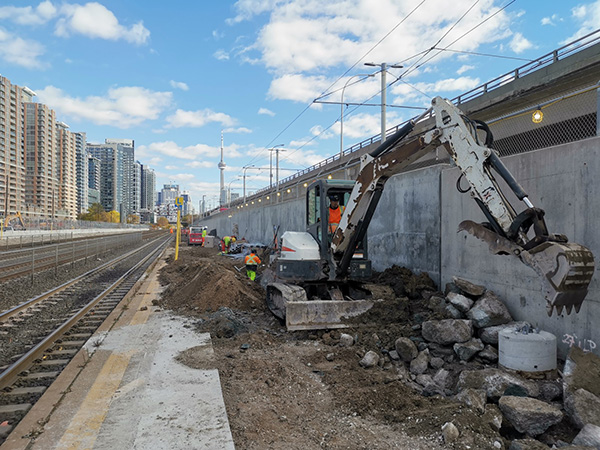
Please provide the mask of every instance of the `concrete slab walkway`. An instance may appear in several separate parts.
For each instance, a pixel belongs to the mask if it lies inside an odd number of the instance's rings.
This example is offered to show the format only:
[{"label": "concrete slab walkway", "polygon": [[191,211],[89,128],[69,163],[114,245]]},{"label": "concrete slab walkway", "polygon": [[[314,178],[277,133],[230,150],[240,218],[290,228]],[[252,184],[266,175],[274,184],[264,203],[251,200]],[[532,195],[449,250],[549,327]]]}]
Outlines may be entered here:
[{"label": "concrete slab walkway", "polygon": [[179,353],[193,347],[202,346],[208,362],[213,353],[209,335],[194,332],[185,318],[176,317],[152,305],[152,300],[158,298],[160,288],[155,267],[125,307],[121,306],[107,319],[105,328],[111,327],[94,335],[58,379],[15,430],[1,448],[6,449],[137,449],[234,449],[217,371],[192,369],[174,359]]}]

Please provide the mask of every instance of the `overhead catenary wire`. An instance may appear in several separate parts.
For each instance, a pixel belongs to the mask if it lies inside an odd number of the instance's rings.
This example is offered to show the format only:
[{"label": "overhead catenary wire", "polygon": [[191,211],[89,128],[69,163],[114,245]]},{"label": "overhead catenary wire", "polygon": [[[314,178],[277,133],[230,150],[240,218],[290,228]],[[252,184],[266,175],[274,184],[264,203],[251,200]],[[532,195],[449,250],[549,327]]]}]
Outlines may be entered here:
[{"label": "overhead catenary wire", "polygon": [[[387,33],[351,66],[341,75],[326,89],[319,95],[322,95],[330,89],[356,66],[388,37],[427,1],[423,0],[416,6]],[[298,115],[265,146],[265,148],[252,158],[248,164],[251,163],[263,155],[276,140],[288,129],[311,107],[314,102],[311,101]]]}]

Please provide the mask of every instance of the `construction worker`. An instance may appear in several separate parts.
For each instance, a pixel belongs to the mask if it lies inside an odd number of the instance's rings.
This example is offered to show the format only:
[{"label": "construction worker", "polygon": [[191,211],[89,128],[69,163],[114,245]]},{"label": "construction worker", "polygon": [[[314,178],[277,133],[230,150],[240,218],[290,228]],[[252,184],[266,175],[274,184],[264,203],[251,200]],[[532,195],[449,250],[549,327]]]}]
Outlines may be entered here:
[{"label": "construction worker", "polygon": [[339,205],[339,196],[334,194],[329,196],[330,203],[329,207],[328,228],[328,233],[333,234],[338,226],[345,207]]},{"label": "construction worker", "polygon": [[207,234],[207,226],[204,226],[202,229],[202,247],[204,247]]},{"label": "construction worker", "polygon": [[260,258],[256,255],[257,251],[256,249],[251,249],[251,253],[245,257],[246,272],[250,280],[254,281],[256,277],[256,273],[258,266],[261,262]]}]

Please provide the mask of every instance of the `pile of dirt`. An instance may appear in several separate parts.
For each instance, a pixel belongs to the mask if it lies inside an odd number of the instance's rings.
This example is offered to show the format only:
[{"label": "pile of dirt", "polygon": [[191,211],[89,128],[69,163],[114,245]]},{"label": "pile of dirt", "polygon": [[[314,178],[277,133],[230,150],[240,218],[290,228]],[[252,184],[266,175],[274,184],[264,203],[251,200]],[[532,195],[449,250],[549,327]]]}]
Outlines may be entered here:
[{"label": "pile of dirt", "polygon": [[239,260],[234,260],[218,254],[218,250],[199,247],[182,247],[180,252],[178,260],[174,261],[172,256],[168,259],[166,267],[161,271],[160,279],[161,283],[165,288],[162,295],[161,306],[187,316],[192,316],[207,312],[217,311],[220,307],[226,307],[244,311],[265,308],[264,297],[264,290],[256,283],[251,282],[246,275],[244,264]]}]

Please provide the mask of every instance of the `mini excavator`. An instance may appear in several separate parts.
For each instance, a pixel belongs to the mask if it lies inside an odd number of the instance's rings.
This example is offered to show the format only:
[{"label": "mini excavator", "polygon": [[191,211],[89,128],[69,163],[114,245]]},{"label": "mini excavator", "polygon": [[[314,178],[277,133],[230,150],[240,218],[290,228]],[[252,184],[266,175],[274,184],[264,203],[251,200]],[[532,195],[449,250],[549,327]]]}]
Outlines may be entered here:
[{"label": "mini excavator", "polygon": [[[471,195],[488,221],[480,224],[467,220],[462,222],[459,228],[486,242],[493,254],[511,255],[533,269],[542,279],[542,289],[550,316],[556,308],[559,315],[564,308],[569,315],[573,308],[578,312],[585,297],[595,268],[594,257],[590,250],[580,244],[569,242],[565,235],[549,233],[544,218],[545,212],[531,203],[526,193],[491,147],[493,139],[490,129],[484,122],[470,119],[447,99],[436,97],[427,111],[406,124],[377,148],[361,157],[360,170],[356,180],[317,180],[307,188],[307,232],[286,231],[282,236],[279,256],[275,257],[273,282],[267,284],[267,305],[276,316],[285,320],[288,330],[344,328],[344,318],[360,315],[373,306],[372,295],[363,283],[371,274],[371,264],[368,258],[366,233],[387,180],[430,152],[440,147],[445,149],[470,185]],[[345,207],[339,224],[332,235],[328,227],[328,200],[331,195],[341,199]],[[510,204],[494,176],[492,170],[501,177],[526,208],[520,213]],[[432,112],[436,125],[428,131],[409,137],[418,122]]]}]

